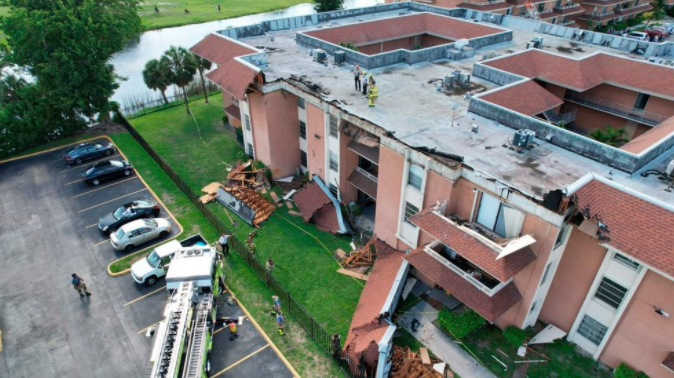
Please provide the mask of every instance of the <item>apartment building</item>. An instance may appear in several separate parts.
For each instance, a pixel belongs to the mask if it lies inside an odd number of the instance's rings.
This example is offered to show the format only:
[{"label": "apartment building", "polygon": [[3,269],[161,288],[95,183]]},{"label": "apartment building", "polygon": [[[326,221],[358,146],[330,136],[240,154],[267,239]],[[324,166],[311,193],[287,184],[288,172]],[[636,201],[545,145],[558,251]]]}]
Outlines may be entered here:
[{"label": "apartment building", "polygon": [[[297,168],[320,178],[340,201],[360,203],[382,242],[401,253],[387,252],[375,275],[391,285],[399,285],[407,274],[446,291],[498,327],[513,325],[524,328],[543,320],[567,332],[568,339],[611,367],[623,362],[656,378],[670,377],[674,368],[674,321],[667,315],[674,310],[674,250],[668,246],[667,231],[674,228],[669,162],[674,159],[673,70],[590,44],[568,54],[523,48],[533,35],[432,12],[398,15],[398,10],[385,8],[355,17],[349,11],[340,16],[297,17],[226,30],[209,35],[190,50],[219,66],[206,76],[222,88],[227,109],[238,102],[247,153],[269,165],[276,178],[295,173]],[[372,279],[365,291],[379,299],[361,298],[344,350],[355,361],[367,360],[367,368],[385,375],[387,367],[378,365],[390,350],[390,320],[385,309],[394,308],[399,286],[386,290],[381,280]],[[368,107],[366,97],[354,88],[353,70],[356,63],[372,73],[380,91],[376,107]],[[586,137],[588,132],[608,125],[627,128],[629,142],[617,148]],[[546,35],[550,51],[570,41]],[[345,40],[364,47],[358,52],[339,47]],[[480,51],[487,49],[500,57],[485,60]],[[424,35],[432,36],[424,46],[417,48]],[[453,42],[467,40],[459,50]]]}]

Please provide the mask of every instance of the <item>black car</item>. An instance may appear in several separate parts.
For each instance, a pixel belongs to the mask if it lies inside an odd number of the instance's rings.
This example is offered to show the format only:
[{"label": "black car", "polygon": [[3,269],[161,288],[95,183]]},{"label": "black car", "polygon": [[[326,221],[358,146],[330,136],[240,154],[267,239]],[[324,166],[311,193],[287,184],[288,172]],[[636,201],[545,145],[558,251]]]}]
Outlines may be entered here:
[{"label": "black car", "polygon": [[79,165],[83,163],[84,161],[94,159],[105,156],[110,156],[115,153],[116,150],[113,144],[108,142],[109,143],[82,143],[67,149],[64,154],[64,159],[67,164],[74,164]]},{"label": "black car", "polygon": [[124,224],[140,218],[152,218],[158,216],[160,212],[160,207],[153,201],[149,199],[141,199],[125,204],[118,208],[113,212],[102,217],[99,221],[98,227],[101,232],[108,232],[113,231]]},{"label": "black car", "polygon": [[108,160],[104,161],[98,162],[88,167],[86,170],[82,171],[82,178],[84,182],[90,185],[99,185],[102,181],[121,176],[130,176],[133,171],[133,166],[128,161],[122,160]]}]

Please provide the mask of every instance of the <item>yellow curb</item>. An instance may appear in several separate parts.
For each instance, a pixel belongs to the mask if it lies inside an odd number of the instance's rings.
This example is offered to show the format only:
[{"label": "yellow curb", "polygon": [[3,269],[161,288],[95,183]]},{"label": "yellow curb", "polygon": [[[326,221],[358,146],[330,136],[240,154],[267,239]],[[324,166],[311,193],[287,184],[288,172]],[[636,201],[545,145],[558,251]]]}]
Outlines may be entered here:
[{"label": "yellow curb", "polygon": [[73,143],[55,147],[45,150],[40,151],[26,155],[15,157],[0,161],[0,164],[22,159],[34,156],[45,153],[67,148],[68,147],[73,145],[82,143],[87,142],[93,140],[102,138],[110,140],[106,135],[98,136],[81,140]]},{"label": "yellow curb", "polygon": [[[291,365],[269,337],[250,314],[239,300],[237,298],[237,303],[256,329],[260,332],[263,337],[279,357],[282,361],[288,368],[293,375],[293,377],[300,378],[300,376]],[[230,295],[236,297],[225,283],[225,288]]]}]

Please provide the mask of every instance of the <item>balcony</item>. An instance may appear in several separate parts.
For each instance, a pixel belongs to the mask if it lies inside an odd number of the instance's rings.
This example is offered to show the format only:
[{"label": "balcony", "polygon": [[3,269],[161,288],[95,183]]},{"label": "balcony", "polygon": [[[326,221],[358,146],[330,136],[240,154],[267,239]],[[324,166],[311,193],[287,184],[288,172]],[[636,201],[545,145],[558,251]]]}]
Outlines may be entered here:
[{"label": "balcony", "polygon": [[348,176],[347,181],[349,183],[359,190],[363,192],[372,198],[376,200],[377,196],[377,192],[378,180],[376,175],[371,171],[369,172],[365,169],[357,166],[352,173]]},{"label": "balcony", "polygon": [[[347,146],[347,148],[364,158],[375,164],[378,164],[379,158],[379,149],[378,144],[370,143],[369,145],[353,140]],[[362,138],[359,140],[363,140]]]},{"label": "balcony", "polygon": [[228,106],[224,109],[227,114],[228,118],[234,118],[240,121],[241,120],[240,109],[236,104],[231,104],[233,105]]},{"label": "balcony", "polygon": [[608,12],[598,13],[600,12],[586,13],[578,18],[580,18],[580,19],[596,21],[597,22],[602,22],[618,18],[621,16],[612,11],[606,11]]},{"label": "balcony", "polygon": [[608,100],[597,97],[585,95],[580,93],[567,91],[564,97],[566,101],[572,102],[610,114],[641,123],[652,126],[657,126],[668,118],[661,115]]},{"label": "balcony", "polygon": [[585,9],[578,4],[575,4],[571,3],[573,4],[569,4],[562,6],[555,6],[553,9],[554,12],[561,15],[568,15],[584,13]]},{"label": "balcony", "polygon": [[638,13],[644,12],[652,9],[653,8],[651,4],[647,3],[646,4],[642,4],[628,8],[617,9],[613,10],[618,14],[622,16]]}]

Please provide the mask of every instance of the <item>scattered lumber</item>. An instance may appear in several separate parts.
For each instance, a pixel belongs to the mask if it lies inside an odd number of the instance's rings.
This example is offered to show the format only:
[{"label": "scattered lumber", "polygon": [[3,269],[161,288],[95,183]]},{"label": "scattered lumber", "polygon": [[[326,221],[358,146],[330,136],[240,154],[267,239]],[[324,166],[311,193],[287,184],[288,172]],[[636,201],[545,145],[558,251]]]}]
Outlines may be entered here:
[{"label": "scattered lumber", "polygon": [[426,365],[430,365],[431,363],[430,357],[428,351],[428,349],[424,347],[420,348],[419,349],[419,353],[421,357],[422,363]]},{"label": "scattered lumber", "polygon": [[302,214],[296,211],[291,210],[291,211],[288,212],[288,214],[296,216],[300,216],[301,218]]},{"label": "scattered lumber", "polygon": [[215,199],[215,195],[211,194],[206,194],[200,197],[199,196],[199,201],[203,204],[209,203]]},{"label": "scattered lumber", "polygon": [[354,271],[341,268],[337,270],[338,273],[366,281],[368,280],[368,276]]},{"label": "scattered lumber", "polygon": [[[391,364],[392,362],[390,378],[444,378],[448,377],[445,373],[436,371],[433,366],[439,367],[443,365],[437,363],[441,361],[436,358],[431,358],[429,355],[429,363],[425,365],[420,355],[411,351],[408,347],[401,347],[394,344]],[[420,350],[426,348],[420,348]]]},{"label": "scattered lumber", "polygon": [[221,183],[217,182],[213,182],[209,184],[202,188],[202,192],[206,193],[207,194],[215,196],[217,192],[218,188],[219,188],[223,185]]},{"label": "scattered lumber", "polygon": [[276,208],[276,206],[254,190],[243,186],[225,186],[225,190],[237,199],[241,201],[255,212],[255,216],[252,221],[252,223],[255,227],[259,227],[259,224],[268,218]]},{"label": "scattered lumber", "polygon": [[360,248],[351,252],[341,263],[343,268],[368,267],[373,265],[376,257],[376,248],[374,244],[377,239],[375,233],[367,243]]},{"label": "scattered lumber", "polygon": [[345,251],[340,248],[338,248],[335,253],[336,257],[339,259],[343,259],[347,257],[347,255]]},{"label": "scattered lumber", "polygon": [[275,202],[276,203],[278,204],[280,201],[278,197],[275,192],[270,192],[270,195]]}]

